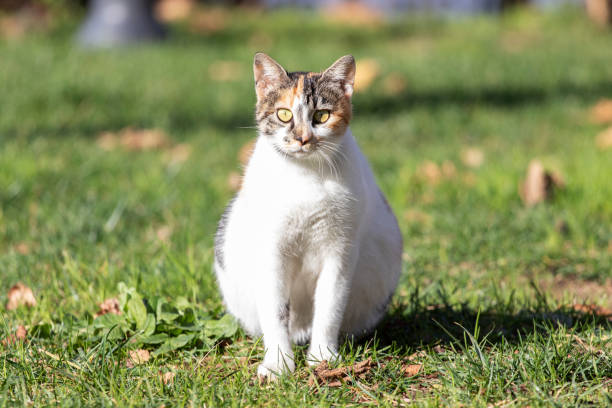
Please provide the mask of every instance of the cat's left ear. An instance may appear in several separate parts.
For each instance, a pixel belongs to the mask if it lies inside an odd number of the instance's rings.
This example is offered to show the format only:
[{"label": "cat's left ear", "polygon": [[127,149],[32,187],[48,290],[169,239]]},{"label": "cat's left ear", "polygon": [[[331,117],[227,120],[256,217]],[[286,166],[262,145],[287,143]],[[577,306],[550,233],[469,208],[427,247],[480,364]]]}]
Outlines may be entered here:
[{"label": "cat's left ear", "polygon": [[340,58],[335,62],[322,74],[322,78],[331,81],[341,83],[345,94],[349,99],[352,95],[353,91],[356,67],[354,57],[351,55],[347,55]]}]

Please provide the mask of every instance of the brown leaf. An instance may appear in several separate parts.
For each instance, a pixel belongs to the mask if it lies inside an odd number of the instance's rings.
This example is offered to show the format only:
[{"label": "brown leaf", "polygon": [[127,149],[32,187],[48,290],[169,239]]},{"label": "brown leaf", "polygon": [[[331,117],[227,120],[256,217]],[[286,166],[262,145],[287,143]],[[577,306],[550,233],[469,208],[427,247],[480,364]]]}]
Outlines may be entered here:
[{"label": "brown leaf", "polygon": [[174,380],[175,376],[175,373],[170,371],[167,372],[161,375],[161,378],[164,385],[172,384]]},{"label": "brown leaf", "polygon": [[11,334],[6,338],[2,340],[1,344],[6,346],[7,345],[12,345],[17,343],[18,342],[24,342],[27,338],[27,331],[23,325],[19,325],[17,329],[15,334]]},{"label": "brown leaf", "polygon": [[128,353],[128,358],[126,364],[127,368],[133,368],[134,366],[146,363],[150,359],[150,355],[149,351],[142,349],[138,349],[136,350],[130,350]]},{"label": "brown leaf", "polygon": [[555,190],[564,187],[564,181],[558,173],[546,171],[542,163],[537,160],[532,160],[528,167],[525,181],[520,186],[519,193],[525,205],[529,207],[549,199],[553,196]]},{"label": "brown leaf", "polygon": [[122,313],[119,302],[117,298],[108,298],[102,302],[99,306],[99,310],[94,316],[94,319],[102,315],[109,314],[114,314],[121,315]]},{"label": "brown leaf", "polygon": [[157,2],[155,13],[158,19],[165,22],[173,22],[186,19],[192,11],[195,5],[193,0],[162,0]]},{"label": "brown leaf", "polygon": [[355,92],[365,90],[370,87],[375,78],[379,75],[380,71],[380,67],[378,62],[373,59],[361,59],[356,62],[355,82],[354,87]]},{"label": "brown leaf", "polygon": [[612,148],[612,127],[611,127],[607,129],[598,134],[596,138],[596,145],[599,149],[603,150]]},{"label": "brown leaf", "polygon": [[234,81],[241,79],[241,70],[242,66],[239,62],[235,61],[226,61],[218,60],[220,61],[215,61],[210,65],[208,70],[209,76],[212,80],[221,82]]},{"label": "brown leaf", "polygon": [[483,151],[474,147],[469,148],[465,149],[461,152],[461,160],[467,167],[476,168],[480,167],[484,161],[484,155]]},{"label": "brown leaf", "polygon": [[314,383],[325,384],[331,387],[339,387],[343,382],[350,381],[351,377],[368,373],[375,365],[371,358],[369,358],[349,366],[344,366],[333,369],[330,369],[327,361],[322,361],[314,370],[314,375],[309,380],[309,385],[314,385]]},{"label": "brown leaf", "polygon": [[24,305],[30,307],[35,306],[37,303],[32,291],[30,288],[21,283],[17,283],[12,287],[9,290],[7,295],[8,299],[6,306],[6,310],[13,310],[20,306]]},{"label": "brown leaf", "polygon": [[181,143],[169,149],[165,156],[166,161],[171,165],[178,164],[185,162],[191,155],[192,149],[190,145],[186,143]]},{"label": "brown leaf", "polygon": [[603,124],[612,122],[612,99],[601,99],[592,107],[590,112],[591,120],[595,123],[599,124]]},{"label": "brown leaf", "polygon": [[411,377],[416,376],[420,371],[422,367],[422,364],[408,364],[410,365],[405,365],[402,367],[405,375]]}]

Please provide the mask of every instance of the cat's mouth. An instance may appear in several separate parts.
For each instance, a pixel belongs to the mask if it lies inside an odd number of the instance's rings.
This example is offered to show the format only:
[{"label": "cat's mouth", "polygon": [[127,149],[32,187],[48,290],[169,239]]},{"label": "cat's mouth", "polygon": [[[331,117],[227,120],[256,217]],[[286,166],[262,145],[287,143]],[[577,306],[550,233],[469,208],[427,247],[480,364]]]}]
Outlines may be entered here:
[{"label": "cat's mouth", "polygon": [[293,157],[300,158],[308,156],[314,153],[317,149],[315,143],[307,143],[309,144],[301,145],[295,144],[287,145],[282,148],[283,152]]}]

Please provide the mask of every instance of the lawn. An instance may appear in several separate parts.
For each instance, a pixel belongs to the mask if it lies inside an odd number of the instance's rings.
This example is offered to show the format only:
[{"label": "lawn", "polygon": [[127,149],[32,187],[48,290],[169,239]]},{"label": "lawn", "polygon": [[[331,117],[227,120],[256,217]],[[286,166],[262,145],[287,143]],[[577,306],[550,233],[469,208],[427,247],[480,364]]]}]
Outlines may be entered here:
[{"label": "lawn", "polygon": [[[88,51],[75,48],[71,39],[78,22],[69,18],[46,30],[0,41],[0,340],[0,405],[247,406],[417,405],[422,406],[594,406],[612,404],[612,300],[612,150],[598,148],[594,138],[606,127],[591,120],[590,108],[601,99],[612,95],[612,33],[592,26],[579,11],[569,9],[546,14],[524,9],[503,15],[452,19],[406,16],[384,25],[350,26],[304,12],[216,11],[215,24],[176,23],[168,40],[162,44],[110,51]],[[246,337],[224,313],[212,270],[214,227],[234,191],[240,147],[254,138],[252,56],[262,49],[291,70],[321,70],[346,53],[353,53],[367,77],[355,94],[352,128],[399,220],[404,238],[404,274],[387,316],[373,335],[342,344],[343,370],[330,378],[305,366],[303,349],[297,350],[298,370],[275,384],[259,384],[254,374],[264,351],[259,340]],[[563,178],[564,184],[548,201],[527,208],[517,192],[530,162],[535,159]],[[6,310],[9,288],[19,282],[31,288],[38,304]],[[95,316],[105,299],[117,298],[122,315]],[[26,328],[25,340],[14,339],[18,326]],[[149,356],[135,357],[135,350],[148,350]]]}]

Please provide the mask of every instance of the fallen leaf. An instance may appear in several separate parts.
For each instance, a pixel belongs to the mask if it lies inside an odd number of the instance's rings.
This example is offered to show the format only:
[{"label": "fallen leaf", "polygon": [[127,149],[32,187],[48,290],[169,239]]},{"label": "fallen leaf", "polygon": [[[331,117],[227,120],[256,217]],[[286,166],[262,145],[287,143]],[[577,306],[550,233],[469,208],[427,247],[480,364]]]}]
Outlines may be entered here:
[{"label": "fallen leaf", "polygon": [[228,181],[227,181],[229,189],[232,191],[239,191],[241,187],[242,181],[242,175],[237,172],[234,172],[234,171],[229,173],[228,177]]},{"label": "fallen leaf", "polygon": [[611,127],[607,129],[598,134],[596,138],[596,145],[598,148],[603,150],[612,148],[612,127]]},{"label": "fallen leaf", "polygon": [[310,386],[314,385],[315,383],[324,384],[333,387],[341,386],[343,382],[350,381],[352,377],[366,375],[375,365],[371,358],[367,359],[349,366],[344,366],[333,369],[330,369],[327,361],[323,361],[314,369],[313,376],[311,376],[308,382]]},{"label": "fallen leaf", "polygon": [[94,318],[96,318],[102,315],[108,314],[112,314],[121,315],[122,313],[119,302],[117,298],[108,298],[102,302],[99,306],[99,311],[95,313]]},{"label": "fallen leaf", "polygon": [[24,342],[27,338],[27,331],[23,325],[19,325],[15,333],[10,335],[6,338],[2,340],[1,344],[6,346],[7,345],[12,345],[18,342]]},{"label": "fallen leaf", "polygon": [[356,67],[354,89],[356,91],[360,91],[365,90],[370,87],[375,78],[379,75],[380,71],[379,63],[375,59],[361,59],[356,62]]},{"label": "fallen leaf", "polygon": [[612,99],[601,99],[592,107],[590,112],[591,120],[595,123],[599,124],[603,124],[612,122]]},{"label": "fallen leaf", "polygon": [[405,375],[411,377],[416,376],[420,371],[422,367],[422,364],[408,364],[410,365],[405,365],[402,367]]},{"label": "fallen leaf", "polygon": [[13,310],[20,306],[24,305],[30,307],[35,306],[37,303],[32,291],[30,288],[21,283],[17,283],[12,287],[9,290],[7,295],[8,299],[6,306],[6,310]]},{"label": "fallen leaf", "polygon": [[186,19],[192,11],[195,5],[193,0],[162,0],[157,2],[155,9],[155,13],[158,19],[165,22],[173,22]]},{"label": "fallen leaf", "polygon": [[128,353],[129,356],[126,365],[128,368],[132,368],[137,365],[145,364],[150,359],[150,355],[149,351],[142,349],[138,349],[136,350],[130,350]]},{"label": "fallen leaf", "polygon": [[434,162],[427,160],[421,164],[417,170],[418,176],[433,185],[437,185],[440,181],[442,177],[442,173],[438,165]]},{"label": "fallen leaf", "polygon": [[173,383],[175,377],[175,373],[170,371],[167,372],[161,375],[161,378],[164,385],[167,385]]},{"label": "fallen leaf", "polygon": [[480,167],[484,161],[484,155],[483,151],[474,147],[469,148],[465,149],[461,152],[461,160],[467,167],[476,168]]},{"label": "fallen leaf", "polygon": [[528,167],[525,181],[520,186],[519,193],[525,205],[529,207],[549,199],[551,198],[555,190],[564,187],[564,182],[560,175],[557,173],[546,171],[542,163],[537,160],[532,160]]},{"label": "fallen leaf", "polygon": [[252,155],[255,147],[256,140],[254,139],[253,139],[242,146],[238,154],[238,159],[242,166],[246,166]]},{"label": "fallen leaf", "polygon": [[381,11],[368,6],[368,5],[361,2],[351,2],[344,1],[340,2],[332,2],[331,6],[322,9],[322,14],[324,18],[334,22],[354,26],[376,26],[384,21],[384,16]]},{"label": "fallen leaf", "polygon": [[209,76],[212,80],[221,82],[234,81],[241,79],[241,64],[236,61],[228,61],[218,60],[220,61],[215,61],[210,65],[208,70]]}]

